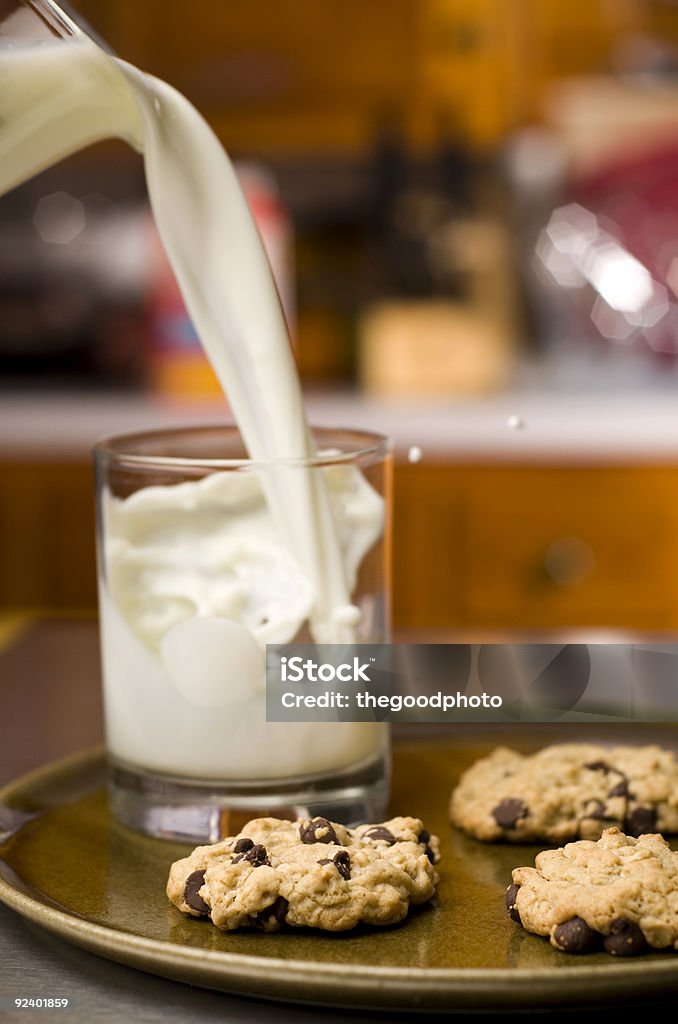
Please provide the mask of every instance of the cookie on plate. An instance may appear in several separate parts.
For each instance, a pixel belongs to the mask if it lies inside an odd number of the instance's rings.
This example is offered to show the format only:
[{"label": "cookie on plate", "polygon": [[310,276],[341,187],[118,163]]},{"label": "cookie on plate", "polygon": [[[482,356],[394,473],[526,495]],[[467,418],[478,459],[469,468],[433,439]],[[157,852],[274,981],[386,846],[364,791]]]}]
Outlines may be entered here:
[{"label": "cookie on plate", "polygon": [[451,797],[450,814],[453,823],[476,838],[486,841],[506,840],[516,842],[543,840],[558,842],[576,838],[597,839],[607,827],[617,826],[632,837],[653,832],[678,833],[678,763],[673,752],[654,746],[626,746],[610,747],[580,743],[567,743],[550,746],[528,756],[501,746],[471,766],[462,776]]},{"label": "cookie on plate", "polygon": [[273,932],[285,925],[335,931],[349,930],[361,923],[372,925],[392,925],[404,919],[411,905],[424,903],[433,897],[439,879],[433,864],[439,860],[439,844],[418,819],[399,816],[382,823],[349,828],[320,817],[292,822],[269,817],[251,820],[239,834],[210,846],[201,846],[171,866],[166,892],[170,900],[182,911],[193,916],[207,916],[220,929],[254,928]]},{"label": "cookie on plate", "polygon": [[534,867],[519,867],[512,872],[513,882],[506,891],[506,905],[510,916],[528,931],[550,938],[551,944],[559,950],[574,953],[604,951],[617,956],[631,956],[655,949],[678,948],[678,855],[659,834],[647,834],[637,838],[625,835],[616,828],[609,828],[597,842],[583,840],[568,844],[563,848],[541,852],[536,858]]}]

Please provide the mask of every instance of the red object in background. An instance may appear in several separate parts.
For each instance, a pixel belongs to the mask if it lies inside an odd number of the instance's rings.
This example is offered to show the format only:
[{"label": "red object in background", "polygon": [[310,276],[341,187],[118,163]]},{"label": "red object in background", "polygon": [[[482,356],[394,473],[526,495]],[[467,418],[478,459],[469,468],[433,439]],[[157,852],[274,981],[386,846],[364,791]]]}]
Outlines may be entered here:
[{"label": "red object in background", "polygon": [[[150,338],[150,374],[152,387],[165,393],[194,397],[223,394],[218,380],[205,356],[184,304],[183,299],[153,221],[149,213],[150,264],[149,307]],[[237,166],[239,180],[265,247],[291,335],[294,327],[294,269],[292,224],[280,199],[274,177],[263,166],[249,164]]]},{"label": "red object in background", "polygon": [[641,263],[651,277],[657,296],[666,293],[661,308],[643,324],[641,317],[628,341],[643,339],[654,352],[663,357],[676,357],[678,349],[678,141],[671,140],[661,147],[616,161],[588,176],[579,178],[570,189],[570,199],[594,214],[601,231],[616,240],[621,248]]}]

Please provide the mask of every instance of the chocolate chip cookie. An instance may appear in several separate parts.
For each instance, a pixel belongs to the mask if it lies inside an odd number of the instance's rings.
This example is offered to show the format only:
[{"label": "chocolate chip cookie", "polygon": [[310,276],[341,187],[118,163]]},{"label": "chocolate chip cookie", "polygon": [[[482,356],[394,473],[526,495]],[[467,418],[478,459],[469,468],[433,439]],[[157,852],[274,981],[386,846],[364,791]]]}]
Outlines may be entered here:
[{"label": "chocolate chip cookie", "polygon": [[450,813],[453,823],[476,838],[487,841],[506,840],[516,842],[540,840],[598,839],[606,827],[617,826],[632,837],[653,832],[678,833],[678,763],[673,753],[656,746],[605,747],[598,745],[572,743],[549,746],[528,757],[503,747],[495,749],[489,756],[478,761],[464,773],[452,795]]},{"label": "chocolate chip cookie", "polygon": [[186,914],[208,917],[220,929],[254,928],[273,932],[285,925],[342,932],[362,923],[381,926],[399,923],[407,914],[410,906],[427,902],[434,894],[439,879],[433,864],[439,860],[439,844],[418,819],[399,816],[383,823],[349,828],[320,817],[293,822],[272,818],[252,819],[238,835],[209,846],[197,847],[189,856],[172,864],[166,889],[170,901]]},{"label": "chocolate chip cookie", "polygon": [[506,891],[506,905],[511,918],[533,933],[549,937],[552,945],[562,951],[581,954],[603,950],[615,956],[634,956],[653,949],[678,948],[678,855],[659,834],[646,834],[638,838],[624,835],[616,828],[609,828],[597,842],[584,840],[568,844],[563,848],[542,852],[536,857],[535,868],[519,867],[512,872],[513,882]]}]

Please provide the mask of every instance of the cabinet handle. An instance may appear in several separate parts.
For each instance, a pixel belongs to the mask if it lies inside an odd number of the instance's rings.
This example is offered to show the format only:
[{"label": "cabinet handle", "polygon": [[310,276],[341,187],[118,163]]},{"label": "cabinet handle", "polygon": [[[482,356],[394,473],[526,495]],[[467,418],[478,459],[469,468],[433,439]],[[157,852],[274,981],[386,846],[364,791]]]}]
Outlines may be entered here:
[{"label": "cabinet handle", "polygon": [[582,584],[593,572],[595,565],[595,558],[593,550],[588,543],[574,536],[555,539],[547,548],[543,558],[542,566],[548,580],[558,586],[570,587]]}]

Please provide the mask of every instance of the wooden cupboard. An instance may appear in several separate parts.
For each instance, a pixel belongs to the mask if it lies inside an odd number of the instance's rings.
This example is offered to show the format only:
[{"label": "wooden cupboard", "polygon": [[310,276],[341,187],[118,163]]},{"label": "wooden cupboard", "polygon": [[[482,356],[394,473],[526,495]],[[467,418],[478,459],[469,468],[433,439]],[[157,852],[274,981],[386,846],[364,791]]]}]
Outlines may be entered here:
[{"label": "wooden cupboard", "polygon": [[[495,144],[509,129],[538,115],[544,85],[558,76],[601,71],[609,67],[612,41],[632,31],[652,27],[652,5],[633,0],[404,0],[230,0],[216,4],[209,0],[143,0],[79,0],[77,6],[118,54],[176,85],[205,113],[232,152],[341,153],[356,155],[369,146],[384,116],[397,117],[410,144],[425,151],[453,124],[472,145],[482,148]],[[661,21],[662,32],[678,23],[675,10]]]},{"label": "wooden cupboard", "polygon": [[581,626],[620,629],[662,630],[678,627],[678,468],[663,466],[469,466],[401,466],[397,475],[395,512],[394,621],[399,627],[420,629],[453,627],[541,629]]}]

